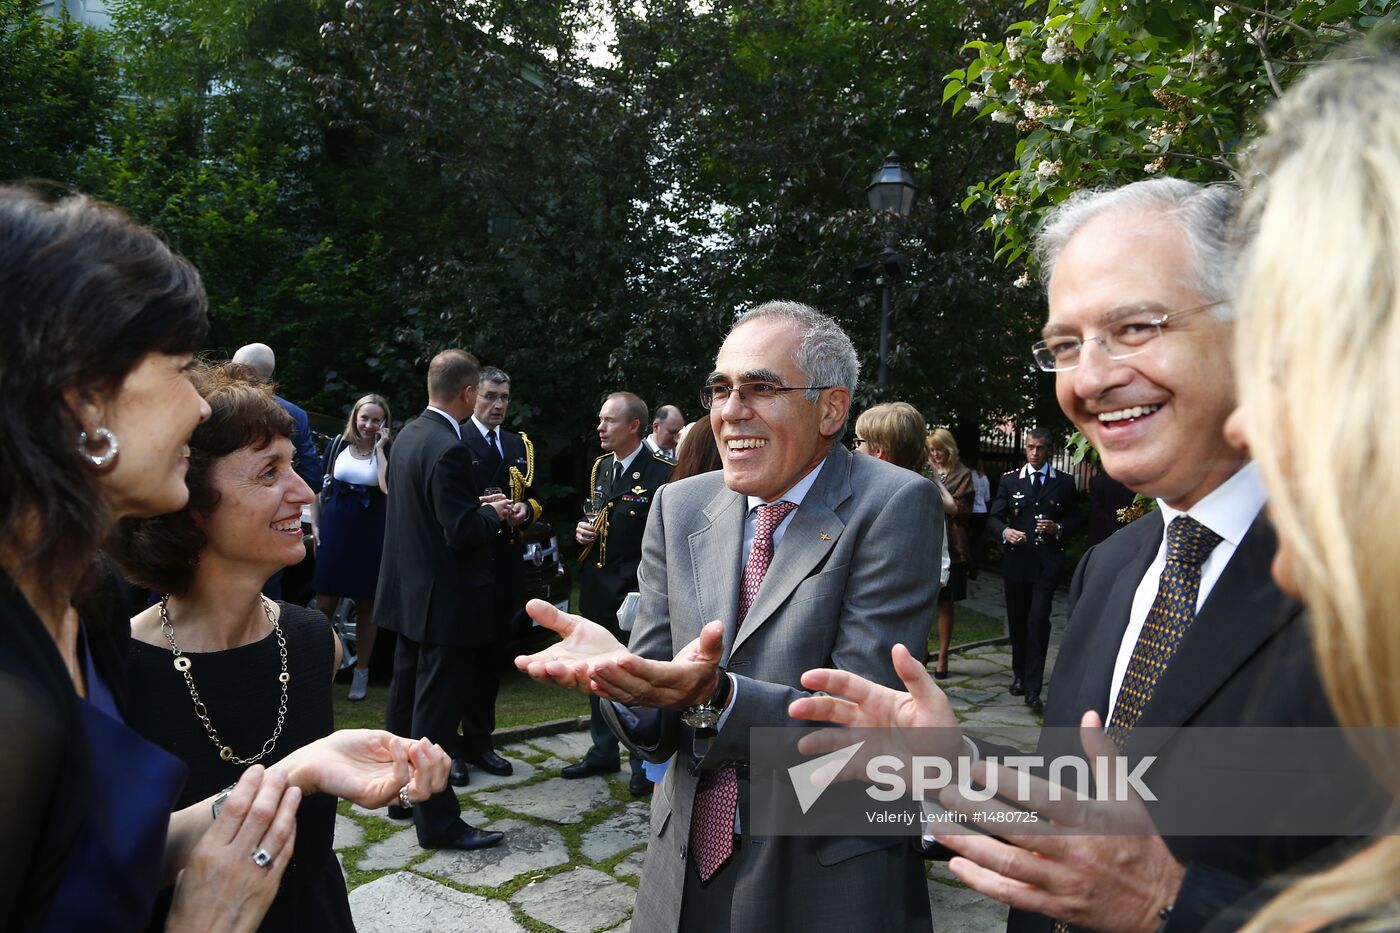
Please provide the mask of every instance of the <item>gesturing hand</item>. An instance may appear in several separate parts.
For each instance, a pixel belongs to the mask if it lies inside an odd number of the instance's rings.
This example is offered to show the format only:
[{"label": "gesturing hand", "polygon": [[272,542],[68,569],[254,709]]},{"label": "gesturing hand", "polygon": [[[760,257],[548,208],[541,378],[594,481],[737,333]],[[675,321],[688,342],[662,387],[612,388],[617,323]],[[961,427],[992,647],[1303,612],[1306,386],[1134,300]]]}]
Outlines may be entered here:
[{"label": "gesturing hand", "polygon": [[412,740],[381,730],[355,729],[337,731],[297,750],[275,765],[272,770],[286,773],[289,780],[305,793],[326,793],[349,800],[370,810],[398,800],[399,791],[406,786],[409,799],[418,803],[446,786],[452,760],[443,750],[426,739]]},{"label": "gesturing hand", "polygon": [[705,625],[698,637],[683,647],[671,661],[657,661],[626,653],[599,658],[588,666],[592,690],[600,696],[630,705],[682,710],[708,701],[718,689],[718,665],[723,653],[724,623],[713,621]]},{"label": "gesturing hand", "polygon": [[536,623],[561,635],[562,640],[535,654],[516,656],[515,663],[518,669],[540,682],[549,683],[585,693],[593,692],[590,687],[589,664],[627,654],[626,648],[604,627],[581,616],[564,613],[550,603],[534,598],[526,604],[526,611]]}]

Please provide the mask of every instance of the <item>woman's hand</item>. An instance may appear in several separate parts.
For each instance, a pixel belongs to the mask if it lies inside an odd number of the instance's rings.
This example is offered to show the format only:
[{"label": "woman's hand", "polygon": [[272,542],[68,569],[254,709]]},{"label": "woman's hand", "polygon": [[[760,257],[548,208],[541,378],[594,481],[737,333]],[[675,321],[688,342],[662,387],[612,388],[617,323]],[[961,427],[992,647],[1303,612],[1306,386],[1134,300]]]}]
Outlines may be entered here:
[{"label": "woman's hand", "polygon": [[296,828],[295,815],[303,793],[284,776],[254,765],[243,774],[213,823],[203,835],[177,879],[165,930],[195,933],[239,933],[256,930],[278,890],[284,872],[293,854]]},{"label": "woman's hand", "polygon": [[271,769],[282,773],[305,794],[325,793],[349,800],[370,810],[399,801],[399,791],[406,787],[409,800],[418,803],[446,787],[452,760],[443,750],[426,739],[409,740],[382,730],[354,729],[337,731],[295,751]]}]

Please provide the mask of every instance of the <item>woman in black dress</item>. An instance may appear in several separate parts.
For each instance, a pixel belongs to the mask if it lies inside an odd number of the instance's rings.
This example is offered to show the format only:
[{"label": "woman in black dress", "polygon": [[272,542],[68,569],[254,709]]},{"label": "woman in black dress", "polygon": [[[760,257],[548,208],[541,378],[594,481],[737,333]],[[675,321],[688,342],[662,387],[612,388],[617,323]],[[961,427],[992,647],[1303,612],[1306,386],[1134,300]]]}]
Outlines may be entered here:
[{"label": "woman in black dress", "polygon": [[[296,818],[295,850],[279,891],[259,929],[267,931],[353,930],[344,881],[332,849],[337,789],[345,787],[344,773],[329,774],[311,752],[340,742],[378,750],[368,758],[384,762],[412,760],[424,770],[445,778],[442,751],[369,729],[333,732],[331,686],[341,647],[322,613],[266,599],[259,591],[270,574],[301,559],[300,513],[312,492],[293,470],[292,423],[269,389],[236,363],[196,371],[194,380],[213,412],[190,440],[189,505],[176,514],[122,523],[118,555],[133,580],[167,594],[133,619],[127,667],[132,685],[129,715],[132,727],[188,764],[191,773],[180,801],[196,800],[233,782],[245,768],[255,763],[286,775],[305,794]],[[341,761],[338,770],[373,770],[373,760],[356,765]],[[406,792],[417,800],[428,795],[413,784]]]},{"label": "woman in black dress", "polygon": [[356,645],[358,656],[348,699],[356,701],[365,699],[376,631],[373,621],[373,607],[385,533],[387,477],[391,415],[387,401],[381,395],[367,394],[358,400],[349,414],[344,432],[327,443],[322,462],[324,495],[312,503],[312,522],[317,550],[313,583],[317,608],[331,618],[340,598],[354,599],[356,614]]}]

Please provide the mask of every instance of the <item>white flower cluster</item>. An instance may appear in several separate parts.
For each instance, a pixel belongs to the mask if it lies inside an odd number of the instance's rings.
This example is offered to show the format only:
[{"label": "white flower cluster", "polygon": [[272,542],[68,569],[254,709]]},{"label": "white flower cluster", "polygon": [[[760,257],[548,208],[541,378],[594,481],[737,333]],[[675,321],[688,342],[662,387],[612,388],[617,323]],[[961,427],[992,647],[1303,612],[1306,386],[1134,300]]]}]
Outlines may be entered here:
[{"label": "white flower cluster", "polygon": [[1001,108],[992,112],[991,119],[993,122],[1009,124],[1015,123],[1017,119],[1017,114],[1015,110],[1007,108]]},{"label": "white flower cluster", "polygon": [[987,98],[982,92],[972,92],[969,97],[966,105],[975,110],[979,110],[986,102]]},{"label": "white flower cluster", "polygon": [[1014,287],[1022,289],[1030,287],[1031,281],[1028,271],[1023,271],[1012,283]]},{"label": "white flower cluster", "polygon": [[1040,103],[1033,101],[1027,101],[1023,106],[1024,115],[1033,120],[1037,120],[1057,115],[1057,111],[1054,105],[1049,103]]},{"label": "white flower cluster", "polygon": [[1063,167],[1061,160],[1043,160],[1036,166],[1036,177],[1043,181],[1047,181],[1059,175]]},{"label": "white flower cluster", "polygon": [[1041,57],[1046,64],[1057,64],[1080,56],[1080,51],[1072,40],[1063,38],[1052,33],[1047,39],[1046,46]]},{"label": "white flower cluster", "polygon": [[1022,38],[1016,37],[1008,37],[1005,44],[1005,48],[1007,57],[1013,60],[1019,60],[1025,55],[1025,49]]},{"label": "white flower cluster", "polygon": [[1168,162],[1167,157],[1160,157],[1148,163],[1144,168],[1145,172],[1149,174],[1156,174],[1161,172],[1166,166]]}]

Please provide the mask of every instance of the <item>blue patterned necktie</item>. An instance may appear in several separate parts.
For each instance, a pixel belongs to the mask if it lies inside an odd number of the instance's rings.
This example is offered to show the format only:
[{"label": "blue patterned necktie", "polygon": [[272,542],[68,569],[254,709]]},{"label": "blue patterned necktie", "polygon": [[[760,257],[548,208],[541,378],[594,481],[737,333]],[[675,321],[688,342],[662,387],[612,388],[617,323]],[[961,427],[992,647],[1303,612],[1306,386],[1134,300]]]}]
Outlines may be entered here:
[{"label": "blue patterned necktie", "polygon": [[1166,532],[1166,563],[1160,578],[1157,593],[1132,652],[1117,698],[1108,731],[1109,738],[1121,749],[1144,712],[1162,675],[1170,663],[1195,616],[1204,563],[1222,537],[1187,515],[1180,515],[1172,521]]},{"label": "blue patterned necktie", "polygon": [[[1117,698],[1107,735],[1121,749],[1146,708],[1162,675],[1170,663],[1195,616],[1204,564],[1222,537],[1184,513],[1173,520],[1166,531],[1166,563],[1160,578],[1157,593],[1132,652]],[[1070,927],[1062,921],[1055,921],[1052,933],[1067,933]]]}]

